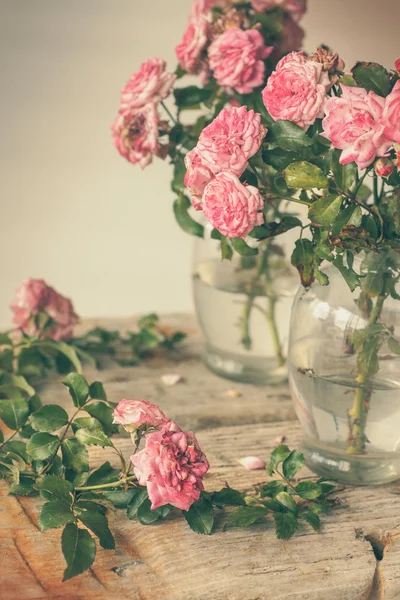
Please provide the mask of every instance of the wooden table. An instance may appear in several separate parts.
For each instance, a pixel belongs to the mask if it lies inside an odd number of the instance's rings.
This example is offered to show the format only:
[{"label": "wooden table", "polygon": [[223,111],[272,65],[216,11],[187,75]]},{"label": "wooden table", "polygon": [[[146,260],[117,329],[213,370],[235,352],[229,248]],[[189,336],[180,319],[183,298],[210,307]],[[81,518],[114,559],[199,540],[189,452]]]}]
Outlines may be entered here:
[{"label": "wooden table", "polygon": [[[37,517],[42,501],[37,498],[17,498],[9,494],[5,482],[1,484],[0,523],[1,533],[0,594],[1,600],[68,599],[204,600],[400,600],[400,542],[395,541],[400,534],[400,487],[395,485],[381,488],[347,488],[339,494],[342,504],[324,519],[323,529],[318,534],[302,528],[291,541],[278,541],[269,525],[255,525],[247,529],[218,530],[212,537],[194,534],[182,519],[172,518],[163,523],[145,527],[134,521],[129,521],[122,511],[110,516],[111,526],[116,538],[116,551],[108,551],[98,548],[95,564],[88,572],[62,584],[62,575],[65,566],[60,546],[60,530],[39,531]],[[154,359],[132,369],[114,365],[99,373],[89,368],[84,373],[90,381],[97,379],[103,381],[110,400],[117,401],[123,398],[143,398],[157,404],[184,428],[196,430],[199,442],[212,465],[206,480],[206,489],[219,489],[227,480],[232,486],[245,490],[266,480],[264,471],[246,471],[236,460],[247,455],[268,456],[277,436],[284,435],[289,445],[296,448],[302,436],[286,387],[265,388],[233,383],[214,376],[200,361],[201,337],[191,316],[169,315],[162,322],[187,330],[190,334],[180,353],[171,360]],[[41,389],[41,398],[46,403],[59,402],[69,406],[66,391],[54,380]],[[107,460],[114,462],[114,455],[99,447],[90,451],[93,467]],[[177,372],[186,380],[168,389],[161,384],[161,374]],[[133,327],[134,319],[120,320],[100,320],[101,326],[126,328]],[[127,457],[131,451],[131,441],[121,436],[117,443]],[[233,388],[242,394],[238,398],[229,397],[224,393]],[[306,467],[300,476],[311,475]]]}]

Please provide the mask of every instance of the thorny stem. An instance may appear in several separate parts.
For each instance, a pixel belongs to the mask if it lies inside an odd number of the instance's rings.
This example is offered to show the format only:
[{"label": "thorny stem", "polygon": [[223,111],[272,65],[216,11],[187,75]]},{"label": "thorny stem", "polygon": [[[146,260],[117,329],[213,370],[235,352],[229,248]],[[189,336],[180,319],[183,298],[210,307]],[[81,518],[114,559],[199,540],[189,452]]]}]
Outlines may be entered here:
[{"label": "thorny stem", "polygon": [[161,104],[168,115],[175,125],[178,125],[178,123],[177,121],[170,111],[166,105],[162,100],[161,103]]},{"label": "thorny stem", "polygon": [[268,257],[265,272],[265,287],[268,304],[267,312],[267,316],[276,356],[278,361],[279,368],[285,364],[285,359],[283,355],[279,334],[276,321],[276,314],[275,312],[277,299],[273,289],[270,271],[268,267]]},{"label": "thorny stem", "polygon": [[120,481],[103,484],[96,485],[92,486],[84,486],[75,488],[76,491],[84,491],[104,489],[124,487],[131,481],[137,481],[136,476],[123,477]]},{"label": "thorny stem", "polygon": [[0,450],[10,441],[19,433],[21,428],[18,428],[11,436],[0,445]]}]

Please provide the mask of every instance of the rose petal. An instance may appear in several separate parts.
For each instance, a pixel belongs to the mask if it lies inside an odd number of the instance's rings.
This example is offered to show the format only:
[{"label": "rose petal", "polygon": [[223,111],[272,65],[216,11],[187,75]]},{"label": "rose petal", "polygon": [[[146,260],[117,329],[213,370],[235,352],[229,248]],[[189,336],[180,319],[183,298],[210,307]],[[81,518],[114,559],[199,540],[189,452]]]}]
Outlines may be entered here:
[{"label": "rose petal", "polygon": [[264,462],[261,458],[254,456],[248,456],[243,458],[238,461],[241,465],[243,465],[245,469],[249,470],[253,470],[262,469],[265,467],[265,460]]}]

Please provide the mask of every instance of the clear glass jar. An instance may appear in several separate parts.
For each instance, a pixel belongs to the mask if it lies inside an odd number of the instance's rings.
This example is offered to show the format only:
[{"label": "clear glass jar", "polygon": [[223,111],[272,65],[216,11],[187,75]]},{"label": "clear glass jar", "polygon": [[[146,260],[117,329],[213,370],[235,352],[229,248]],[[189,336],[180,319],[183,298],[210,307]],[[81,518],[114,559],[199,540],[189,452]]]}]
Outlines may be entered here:
[{"label": "clear glass jar", "polygon": [[[360,287],[352,294],[339,271],[331,265],[326,271],[331,284],[324,287],[315,282],[308,291],[300,287],[294,302],[291,319],[288,364],[291,392],[298,417],[304,428],[306,436],[302,450],[311,469],[323,476],[354,485],[374,485],[390,482],[400,478],[400,346],[400,301],[391,296],[384,282],[385,277],[395,285],[398,257],[379,263],[379,255],[370,253],[372,261],[370,269],[366,260],[357,262],[354,267],[371,285],[371,295],[360,293]],[[380,294],[373,288],[377,286],[385,290]]]},{"label": "clear glass jar", "polygon": [[297,286],[297,274],[284,255],[282,248],[273,241],[264,243],[257,256],[241,257],[235,252],[232,261],[226,260],[222,261],[219,241],[210,238],[212,227],[206,223],[204,240],[197,238],[195,243],[193,273],[193,291],[197,317],[206,340],[204,359],[207,366],[219,375],[232,380],[257,384],[276,384],[287,380],[286,352],[287,348],[290,309]]}]

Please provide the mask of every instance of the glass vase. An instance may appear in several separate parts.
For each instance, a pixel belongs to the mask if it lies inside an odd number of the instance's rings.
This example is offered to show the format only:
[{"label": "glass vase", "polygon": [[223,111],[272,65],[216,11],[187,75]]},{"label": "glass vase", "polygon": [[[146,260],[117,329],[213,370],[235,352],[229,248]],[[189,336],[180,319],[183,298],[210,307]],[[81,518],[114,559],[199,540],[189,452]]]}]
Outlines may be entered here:
[{"label": "glass vase", "polygon": [[196,239],[194,254],[193,277],[193,291],[197,317],[206,341],[204,360],[207,366],[218,375],[236,381],[258,384],[277,384],[287,380],[286,358],[290,309],[297,285],[297,275],[284,254],[282,247],[272,241],[266,241],[258,244],[259,252],[257,256],[239,256],[235,252],[231,260],[221,260],[220,241],[211,238],[212,227],[206,224],[204,239]]},{"label": "glass vase", "polygon": [[306,435],[302,450],[309,467],[322,476],[353,485],[375,485],[387,483],[400,478],[400,304],[396,290],[399,256],[393,252],[381,255],[372,253],[357,261],[353,267],[360,276],[361,286],[351,292],[342,275],[332,266],[325,270],[331,282],[326,288],[315,282],[308,290],[300,288],[294,301],[291,320],[288,360],[289,379],[294,405]]}]

